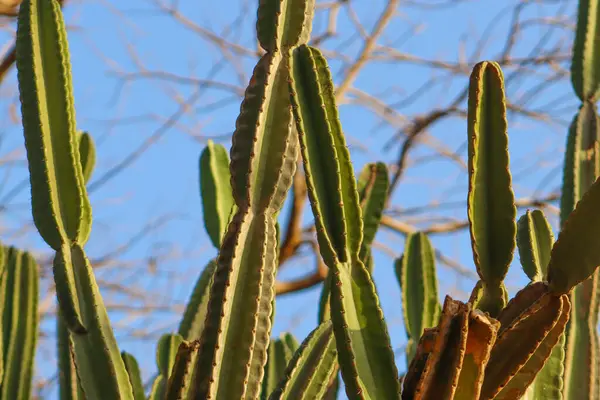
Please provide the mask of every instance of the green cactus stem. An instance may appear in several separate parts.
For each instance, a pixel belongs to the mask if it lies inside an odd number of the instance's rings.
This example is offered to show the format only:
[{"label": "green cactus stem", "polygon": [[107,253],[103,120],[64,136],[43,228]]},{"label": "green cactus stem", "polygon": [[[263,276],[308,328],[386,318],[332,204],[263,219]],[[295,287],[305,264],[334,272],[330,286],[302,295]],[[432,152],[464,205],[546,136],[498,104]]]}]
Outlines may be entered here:
[{"label": "green cactus stem", "polygon": [[508,139],[503,74],[498,64],[493,62],[481,62],[475,66],[470,78],[468,109],[468,154],[469,174],[468,215],[472,248],[477,271],[482,281],[482,297],[477,306],[495,317],[505,305],[503,281],[513,257],[516,237],[516,209],[509,168]]},{"label": "green cactus stem", "polygon": [[406,332],[408,340],[406,352],[407,364],[408,366],[416,353],[416,344],[426,328],[430,328],[437,325],[441,310],[438,298],[437,281],[433,248],[427,236],[423,233],[414,233],[407,236],[405,242],[405,250],[403,256],[396,261],[395,266],[396,273],[402,292],[402,306]]},{"label": "green cactus stem", "polygon": [[387,329],[375,287],[367,269],[358,257],[363,237],[361,212],[352,165],[340,124],[333,94],[333,85],[326,61],[317,49],[302,45],[294,51],[292,70],[291,92],[296,125],[300,140],[308,191],[315,220],[321,256],[331,271],[329,281],[331,315],[338,353],[339,362],[348,397],[352,399],[372,398],[385,399],[397,399],[400,391],[397,371]]},{"label": "green cactus stem", "polygon": [[255,399],[260,395],[270,336],[273,309],[275,272],[277,268],[278,244],[276,224],[278,215],[294,177],[298,153],[298,141],[291,128],[292,120],[288,84],[290,77],[290,54],[294,45],[308,39],[312,14],[312,3],[305,0],[264,0],[259,3],[257,30],[260,43],[267,52],[257,63],[240,109],[233,138],[230,167],[233,198],[237,206],[237,210],[230,223],[221,245],[213,282],[210,292],[206,321],[201,338],[191,397],[199,400],[219,398]]},{"label": "green cactus stem", "polygon": [[226,149],[221,145],[215,144],[213,141],[209,140],[200,157],[200,186],[205,227],[214,247],[218,249],[225,233],[230,219],[234,211],[234,202],[231,191],[231,177],[229,169],[229,159]]},{"label": "green cactus stem", "polygon": [[288,364],[277,387],[270,396],[269,400],[300,400],[323,399],[328,388],[328,384],[337,373],[337,353],[331,321],[325,321],[309,334]]},{"label": "green cactus stem", "polygon": [[268,350],[268,359],[265,368],[265,375],[262,387],[261,398],[267,399],[271,393],[275,390],[280,381],[284,376],[286,368],[299,346],[298,343],[291,333],[283,333],[281,337],[275,340],[271,340]]},{"label": "green cactus stem", "polygon": [[35,349],[37,342],[39,319],[38,315],[39,279],[38,265],[29,253],[10,247],[8,251],[6,268],[2,278],[4,296],[2,300],[2,330],[4,369],[2,385],[0,389],[0,399],[28,400],[31,398]]}]

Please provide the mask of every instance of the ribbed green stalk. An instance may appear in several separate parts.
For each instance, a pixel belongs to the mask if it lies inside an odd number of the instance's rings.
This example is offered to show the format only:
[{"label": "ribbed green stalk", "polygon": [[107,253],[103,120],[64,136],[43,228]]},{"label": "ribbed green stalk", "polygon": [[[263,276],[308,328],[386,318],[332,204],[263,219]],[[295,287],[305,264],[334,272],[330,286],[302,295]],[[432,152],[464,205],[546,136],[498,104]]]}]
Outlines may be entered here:
[{"label": "ribbed green stalk", "polygon": [[264,0],[259,3],[257,30],[260,42],[267,52],[257,63],[242,103],[233,138],[230,169],[233,195],[237,208],[221,245],[213,283],[211,287],[207,316],[196,365],[192,397],[196,399],[255,399],[259,397],[263,379],[272,322],[275,274],[278,254],[276,221],[295,174],[299,140],[290,132],[292,122],[288,84],[290,77],[290,48],[308,36],[311,23],[307,0]]},{"label": "ribbed green stalk", "polygon": [[[6,277],[7,251],[5,247],[0,244],[0,321],[3,320],[3,317],[6,292]],[[3,329],[0,329],[0,384],[2,383],[4,372],[4,350]]]},{"label": "ribbed green stalk", "polygon": [[284,376],[285,371],[288,364],[294,355],[299,346],[293,335],[289,333],[285,333],[279,338],[270,342],[268,350],[268,359],[265,368],[265,375],[262,386],[261,398],[267,399],[271,393],[275,390],[280,381]]},{"label": "ribbed green stalk", "polygon": [[331,292],[330,307],[340,365],[348,397],[352,399],[362,398],[397,399],[399,395],[399,385],[397,371],[387,329],[374,284],[367,269],[358,257],[363,237],[361,213],[352,165],[339,120],[333,93],[333,85],[326,61],[318,50],[302,44],[294,52],[291,87],[293,106],[297,130],[299,134],[308,190],[316,225],[321,256],[331,270],[329,283]]},{"label": "ribbed green stalk", "polygon": [[79,383],[72,353],[72,345],[69,331],[58,310],[56,319],[57,323],[57,347],[58,369],[58,374],[59,396],[60,400],[84,400],[85,398],[83,391]]},{"label": "ribbed green stalk", "polygon": [[75,358],[75,362],[80,380],[87,399],[91,400],[108,398],[115,399],[133,399],[133,393],[128,374],[120,354],[99,289],[95,281],[92,268],[88,259],[80,245],[75,244],[71,246],[65,244],[62,250],[57,253],[54,260],[54,272],[57,285],[57,294],[62,315],[65,316],[65,310],[69,311],[65,306],[68,299],[61,290],[57,276],[71,274],[72,280],[73,293],[84,331],[77,330],[71,331]]},{"label": "ribbed green stalk", "polygon": [[301,142],[308,192],[315,220],[320,251],[327,265],[350,262],[352,254],[358,254],[363,238],[360,206],[349,152],[346,146],[333,95],[333,85],[328,67],[325,59],[318,50],[307,46],[300,46],[294,53],[292,81],[292,94],[297,128]]},{"label": "ribbed green stalk", "polygon": [[0,391],[0,398],[4,400],[29,400],[31,396],[34,358],[38,332],[38,313],[39,279],[38,265],[30,254],[11,247],[8,250],[6,270],[2,279],[5,286],[5,295],[3,301],[2,324],[4,371],[2,385]]},{"label": "ribbed green stalk", "polygon": [[596,180],[579,202],[565,223],[552,250],[550,263],[548,269],[548,279],[551,290],[557,294],[567,293],[577,285],[595,274],[600,263],[600,246],[596,244],[596,239],[600,233],[600,215],[597,211],[597,205],[600,201],[600,181]]},{"label": "ribbed green stalk", "polygon": [[17,64],[25,142],[30,173],[33,219],[42,237],[57,253],[54,264],[54,275],[58,300],[65,323],[73,333],[74,351],[77,368],[87,398],[91,400],[111,398],[117,400],[133,399],[132,389],[91,268],[82,247],[89,236],[92,222],[90,205],[86,190],[77,134],[73,101],[67,37],[60,5],[57,0],[24,0],[20,6],[17,34]]},{"label": "ribbed green stalk", "polygon": [[437,282],[434,252],[428,237],[423,233],[416,233],[406,236],[404,255],[395,262],[396,275],[401,287],[402,295],[402,307],[408,342],[406,348],[407,367],[414,356],[416,351],[416,346],[424,330],[437,325],[441,309],[438,298]]},{"label": "ribbed green stalk", "polygon": [[587,102],[581,105],[570,126],[567,138],[564,167],[563,186],[561,201],[561,227],[562,227],[580,199],[598,177],[598,171],[600,167],[600,158],[598,154],[598,146],[600,123],[595,104]]},{"label": "ribbed green stalk", "polygon": [[288,49],[308,42],[312,28],[312,19],[314,11],[315,0],[259,0],[258,19],[256,26],[258,39],[262,48],[269,52]]},{"label": "ribbed green stalk", "polygon": [[[389,186],[389,180],[387,168],[384,163],[379,162],[367,164],[360,173],[357,183],[357,187],[362,215],[363,229],[364,234],[359,255],[359,257],[371,273],[373,266],[373,258],[371,252],[371,246],[379,226],[387,197]],[[319,306],[319,323],[330,318],[329,299],[330,294],[329,287],[330,277],[328,276],[324,282],[321,294]]]},{"label": "ribbed green stalk", "polygon": [[518,220],[517,231],[517,241],[520,259],[523,269],[531,281],[547,280],[547,270],[554,238],[551,227],[541,210],[528,211]]},{"label": "ribbed green stalk", "polygon": [[78,148],[82,167],[82,171],[84,183],[88,183],[90,179],[94,169],[96,161],[95,145],[91,136],[88,132],[83,132],[78,135]]},{"label": "ribbed green stalk", "polygon": [[[568,324],[565,348],[565,361],[563,397],[567,400],[574,400],[583,396],[592,400],[599,399],[597,378],[598,372],[598,335],[596,330],[599,305],[597,289],[600,276],[597,270],[592,277],[574,288],[570,298],[573,305],[571,318]],[[600,174],[600,157],[598,143],[600,123],[595,104],[585,101],[571,124],[568,135],[565,157],[563,189],[561,200],[561,217],[562,225],[566,222],[574,207],[595,180]]]},{"label": "ribbed green stalk", "polygon": [[204,326],[208,308],[210,286],[214,280],[214,275],[217,265],[215,260],[211,260],[204,269],[196,283],[189,301],[186,306],[182,320],[180,324],[178,332],[184,339],[189,341],[199,339],[202,333]]},{"label": "ribbed green stalk", "polygon": [[493,62],[481,62],[475,66],[471,75],[469,88],[468,115],[469,191],[468,196],[468,216],[474,260],[480,278],[483,282],[483,290],[482,297],[477,307],[495,317],[505,305],[503,280],[511,263],[515,246],[516,226],[515,222],[516,212],[509,168],[508,140],[503,75],[499,65]]},{"label": "ribbed green stalk", "polygon": [[600,35],[600,5],[598,0],[579,0],[578,15],[577,25],[573,50],[573,56],[571,68],[571,79],[573,86],[575,92],[581,101],[597,101],[600,85],[600,47],[598,43],[598,38]]},{"label": "ribbed green stalk", "polygon": [[[59,395],[61,400],[83,400],[85,397],[83,390],[78,380],[72,352],[71,335],[60,313],[60,308],[57,312],[57,342],[58,364],[59,386]],[[82,167],[84,179],[84,183],[88,183],[95,166],[95,146],[92,138],[87,132],[83,132],[78,135],[79,145],[79,157]]]},{"label": "ribbed green stalk", "polygon": [[[597,0],[579,0],[578,15],[571,68],[571,80],[575,93],[583,103],[569,130],[565,158],[563,188],[561,203],[561,223],[562,227],[575,206],[589,187],[600,174],[600,160],[598,138],[599,121],[595,104],[600,88],[600,48],[598,38],[600,31],[600,6]],[[572,314],[568,324],[565,346],[565,360],[563,396],[566,400],[574,400],[579,398],[600,399],[599,362],[598,314],[600,310],[599,290],[600,272],[596,270],[590,279],[585,280],[572,291],[570,298],[572,305]]]},{"label": "ribbed green stalk", "polygon": [[357,188],[359,195],[363,225],[363,238],[360,250],[359,257],[368,269],[372,272],[372,263],[371,246],[379,227],[387,198],[389,187],[389,180],[387,166],[381,162],[367,164],[361,172],[358,178]]},{"label": "ribbed green stalk", "polygon": [[231,177],[229,169],[229,158],[226,149],[221,145],[215,144],[213,141],[209,140],[200,157],[200,186],[203,209],[203,215],[205,227],[212,242],[215,248],[219,248],[228,224],[234,210],[234,201],[231,192]]},{"label": "ribbed green stalk", "polygon": [[129,380],[133,389],[133,395],[135,400],[145,400],[145,395],[142,381],[141,376],[141,372],[137,361],[134,356],[126,352],[122,352],[121,355],[127,371],[128,372]]},{"label": "ribbed green stalk", "polygon": [[325,321],[309,334],[288,364],[275,391],[270,395],[269,400],[290,399],[288,400],[303,400],[322,399],[328,388],[328,384],[337,372],[337,353],[331,321]]},{"label": "ribbed green stalk", "polygon": [[176,359],[178,350],[184,339],[180,334],[163,334],[157,343],[156,360],[156,364],[160,373],[154,380],[151,399],[164,399],[166,394],[167,385],[175,359]]},{"label": "ribbed green stalk", "polygon": [[31,181],[32,209],[34,222],[42,237],[54,250],[59,251],[63,243],[85,243],[91,230],[91,207],[86,194],[82,169],[78,158],[75,114],[73,103],[68,43],[61,9],[58,0],[23,0],[19,12],[16,47],[16,58],[25,141]]},{"label": "ribbed green stalk", "polygon": [[[529,211],[519,219],[518,225],[517,242],[522,266],[525,272],[532,282],[547,281],[547,270],[554,238],[550,225],[541,210]],[[540,399],[562,399],[564,364],[565,350],[564,352],[565,335],[561,334],[559,341],[554,347],[544,366],[535,378],[527,393],[531,400]]]},{"label": "ribbed green stalk", "polygon": [[154,381],[152,385],[148,400],[164,400],[165,395],[168,382],[162,375],[158,375]]}]

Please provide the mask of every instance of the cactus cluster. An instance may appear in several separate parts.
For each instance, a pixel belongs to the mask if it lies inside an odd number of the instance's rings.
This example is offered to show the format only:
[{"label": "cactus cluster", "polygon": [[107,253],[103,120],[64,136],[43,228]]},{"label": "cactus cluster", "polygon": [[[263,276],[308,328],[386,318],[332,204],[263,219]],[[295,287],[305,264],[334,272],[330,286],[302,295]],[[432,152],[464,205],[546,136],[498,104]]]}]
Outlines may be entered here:
[{"label": "cactus cluster", "polygon": [[[259,0],[256,33],[264,53],[256,64],[242,102],[229,155],[224,147],[209,141],[199,159],[200,183],[205,227],[217,254],[199,275],[177,332],[163,335],[157,345],[155,373],[148,391],[141,380],[140,365],[130,353],[120,351],[84,248],[92,227],[92,211],[86,188],[94,167],[95,151],[91,135],[77,131],[71,81],[67,36],[58,0],[24,0],[18,13],[17,64],[25,142],[30,175],[33,219],[41,237],[54,251],[53,273],[58,303],[57,338],[60,398],[64,400],[287,399],[331,399],[336,397],[341,379],[349,399],[599,399],[597,315],[600,254],[600,165],[597,140],[598,118],[595,103],[600,84],[595,63],[600,53],[594,39],[600,32],[597,1],[581,0],[573,58],[573,87],[583,104],[568,133],[560,229],[557,241],[541,210],[528,211],[517,220],[509,164],[506,104],[502,71],[496,62],[479,62],[471,73],[468,104],[468,215],[473,256],[479,279],[466,303],[447,296],[440,306],[433,246],[425,234],[417,232],[406,237],[404,253],[394,265],[402,291],[402,307],[408,340],[406,350],[407,372],[400,378],[374,280],[371,249],[388,195],[388,171],[383,163],[368,164],[356,179],[338,114],[330,70],[322,53],[309,44],[315,0]],[[289,333],[270,339],[275,309],[275,278],[279,258],[278,216],[298,168],[300,157],[315,223],[320,256],[330,272],[324,282],[317,326],[301,344]],[[16,249],[0,247],[0,379],[0,399],[29,399],[37,330],[38,268],[31,254]],[[521,263],[531,282],[510,300],[503,282],[517,247]]]}]

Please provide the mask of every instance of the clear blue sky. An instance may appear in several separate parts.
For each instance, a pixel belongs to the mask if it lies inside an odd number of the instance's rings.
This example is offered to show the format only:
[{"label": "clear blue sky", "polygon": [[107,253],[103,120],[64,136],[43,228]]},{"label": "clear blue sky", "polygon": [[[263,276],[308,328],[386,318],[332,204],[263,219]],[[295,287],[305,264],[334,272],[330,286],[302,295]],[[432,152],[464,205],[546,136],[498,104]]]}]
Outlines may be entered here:
[{"label": "clear blue sky", "polygon": [[[127,74],[138,70],[131,57],[133,51],[148,70],[160,70],[184,76],[207,77],[221,57],[215,48],[158,11],[146,0],[109,1],[81,1],[66,8],[73,73],[78,127],[91,132],[98,145],[98,164],[91,184],[154,133],[179,107],[175,100],[187,99],[194,92],[194,87],[147,80],[133,81],[121,87],[116,71]],[[141,286],[156,292],[156,298],[183,304],[204,264],[215,255],[203,227],[198,184],[198,157],[207,139],[213,137],[228,147],[241,100],[226,91],[206,90],[194,107],[195,112],[186,115],[128,169],[91,194],[95,225],[87,251],[96,257],[126,241],[147,222],[167,213],[178,216],[123,255],[122,260],[136,260],[158,254],[176,256],[159,263],[158,273],[119,274],[119,284],[129,288]],[[436,11],[402,8],[379,42],[396,45],[404,52],[429,59],[457,60],[462,50],[469,56],[477,44],[471,38],[480,36],[489,20],[516,2],[474,1]],[[517,197],[532,195],[541,179],[549,175],[544,192],[560,185],[565,126],[549,126],[509,114],[511,161]],[[394,194],[393,205],[404,207],[418,206],[433,200],[466,201],[467,174],[454,163],[437,160],[412,168]],[[399,147],[383,152],[383,146],[394,133],[389,127],[381,129],[377,117],[357,105],[345,104],[339,108],[356,170],[371,160],[394,161]],[[399,99],[414,91],[434,71],[410,64],[377,63],[365,68],[354,85],[372,94]],[[401,372],[405,369],[404,340],[400,293],[393,270],[393,257],[379,250],[375,252],[375,278]],[[320,287],[278,299],[274,337],[283,331],[292,331],[300,341],[316,326]],[[146,377],[155,372],[154,359],[155,343],[160,333],[176,330],[180,316],[158,312],[152,319],[125,321],[121,314],[113,314],[113,321],[137,324],[157,334],[152,340],[134,340],[124,337],[127,330],[116,324],[121,349],[134,353],[142,365]],[[218,33],[239,16],[242,0],[207,2],[181,0],[181,13],[197,24]],[[440,86],[401,111],[409,115],[447,104],[466,81],[466,75],[450,87]],[[433,238],[434,246],[474,271],[467,233]],[[430,133],[454,149],[466,162],[464,121],[454,118],[433,127]],[[12,232],[30,220],[29,188],[20,192],[4,215],[4,228]],[[564,96],[556,115],[566,122],[572,118],[577,102],[566,80],[535,100],[542,106],[550,100]],[[449,292],[464,300],[475,281],[461,278],[443,267],[439,271],[441,297]],[[228,66],[211,78],[245,87],[255,60],[246,57],[237,71]],[[511,14],[504,13],[491,33],[489,44],[477,61],[497,55],[503,45]],[[3,122],[2,153],[22,151],[23,141],[20,126],[7,121]],[[363,25],[369,31],[384,5],[382,0],[352,3]],[[254,49],[254,19],[245,18],[243,25],[236,24],[228,39]],[[0,187],[0,199],[26,176],[26,164],[14,163]],[[281,279],[310,273],[315,262],[308,256],[285,267]],[[382,228],[377,239],[399,257],[403,249],[402,237]],[[516,53],[525,56],[542,30],[534,26],[525,32],[516,45]],[[32,230],[25,236],[12,238],[8,241],[46,252],[48,249]],[[511,294],[525,282],[516,257],[507,281]],[[324,48],[334,50],[353,28],[343,10],[338,27],[342,39],[330,41]],[[16,94],[15,71],[2,88],[3,113]],[[558,6],[532,6],[523,16],[542,18],[555,15]],[[527,81],[508,87],[509,96],[519,97],[537,82]],[[38,374],[51,377],[53,368],[43,357],[39,357]],[[411,157],[423,160],[433,152],[427,146],[418,146]],[[361,43],[355,39],[351,47],[343,47],[344,55],[355,58]],[[466,218],[464,207],[444,212],[445,217]],[[317,15],[315,30],[321,33],[325,16]],[[406,33],[417,22],[423,29],[415,36]],[[211,104],[225,100],[227,105],[211,112]],[[335,77],[340,75],[340,63],[330,63]],[[246,14],[255,15],[255,1],[250,1]],[[114,272],[100,273],[105,282],[118,274]],[[139,305],[133,297],[125,299],[128,305]],[[468,33],[470,38],[463,46],[458,43]],[[310,224],[311,216],[308,208],[304,224]],[[575,14],[573,5],[566,10],[568,16]],[[46,321],[45,326],[53,327],[54,321]],[[560,34],[571,42],[571,34]]]}]

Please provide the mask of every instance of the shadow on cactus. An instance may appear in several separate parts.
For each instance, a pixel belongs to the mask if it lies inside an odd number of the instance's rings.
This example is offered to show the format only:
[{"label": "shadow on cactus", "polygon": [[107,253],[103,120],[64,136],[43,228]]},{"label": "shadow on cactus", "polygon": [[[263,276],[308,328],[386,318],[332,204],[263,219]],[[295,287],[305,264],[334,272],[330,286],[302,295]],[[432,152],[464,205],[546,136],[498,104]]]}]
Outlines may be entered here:
[{"label": "shadow on cactus", "polygon": [[[86,187],[96,161],[92,136],[76,131],[67,36],[58,0],[23,0],[18,16],[17,65],[25,143],[30,175],[33,219],[41,237],[55,252],[53,271],[59,308],[57,343],[61,399],[117,400],[168,399],[330,399],[336,397],[340,375],[349,399],[498,399],[597,398],[597,269],[600,264],[600,189],[597,133],[599,124],[594,100],[600,84],[595,61],[600,58],[594,39],[600,32],[595,2],[581,0],[573,64],[573,88],[584,103],[569,132],[563,193],[562,228],[556,242],[541,210],[528,211],[517,223],[509,164],[506,104],[502,70],[494,61],[476,64],[470,78],[468,106],[468,215],[473,258],[479,278],[467,303],[447,297],[440,307],[432,245],[422,232],[407,237],[404,254],[395,264],[400,283],[408,339],[406,375],[401,380],[372,273],[371,247],[381,219],[389,185],[385,164],[369,164],[356,180],[339,117],[330,70],[322,53],[309,44],[315,0],[259,0],[257,36],[264,53],[257,62],[242,102],[229,155],[224,147],[210,142],[200,157],[200,181],[205,228],[218,253],[200,273],[177,333],[165,333],[157,344],[156,373],[146,387],[141,380],[141,367],[132,355],[119,349],[85,247],[92,228],[92,213]],[[318,325],[300,345],[289,333],[271,340],[275,303],[275,278],[279,258],[278,216],[297,171],[300,157],[315,223],[320,256],[330,271],[323,287]],[[26,399],[30,396],[37,323],[38,270],[29,254],[10,248],[0,276],[2,324],[2,399]],[[509,300],[504,281],[517,246],[523,267],[531,282]],[[572,356],[584,352],[585,361]]]}]

